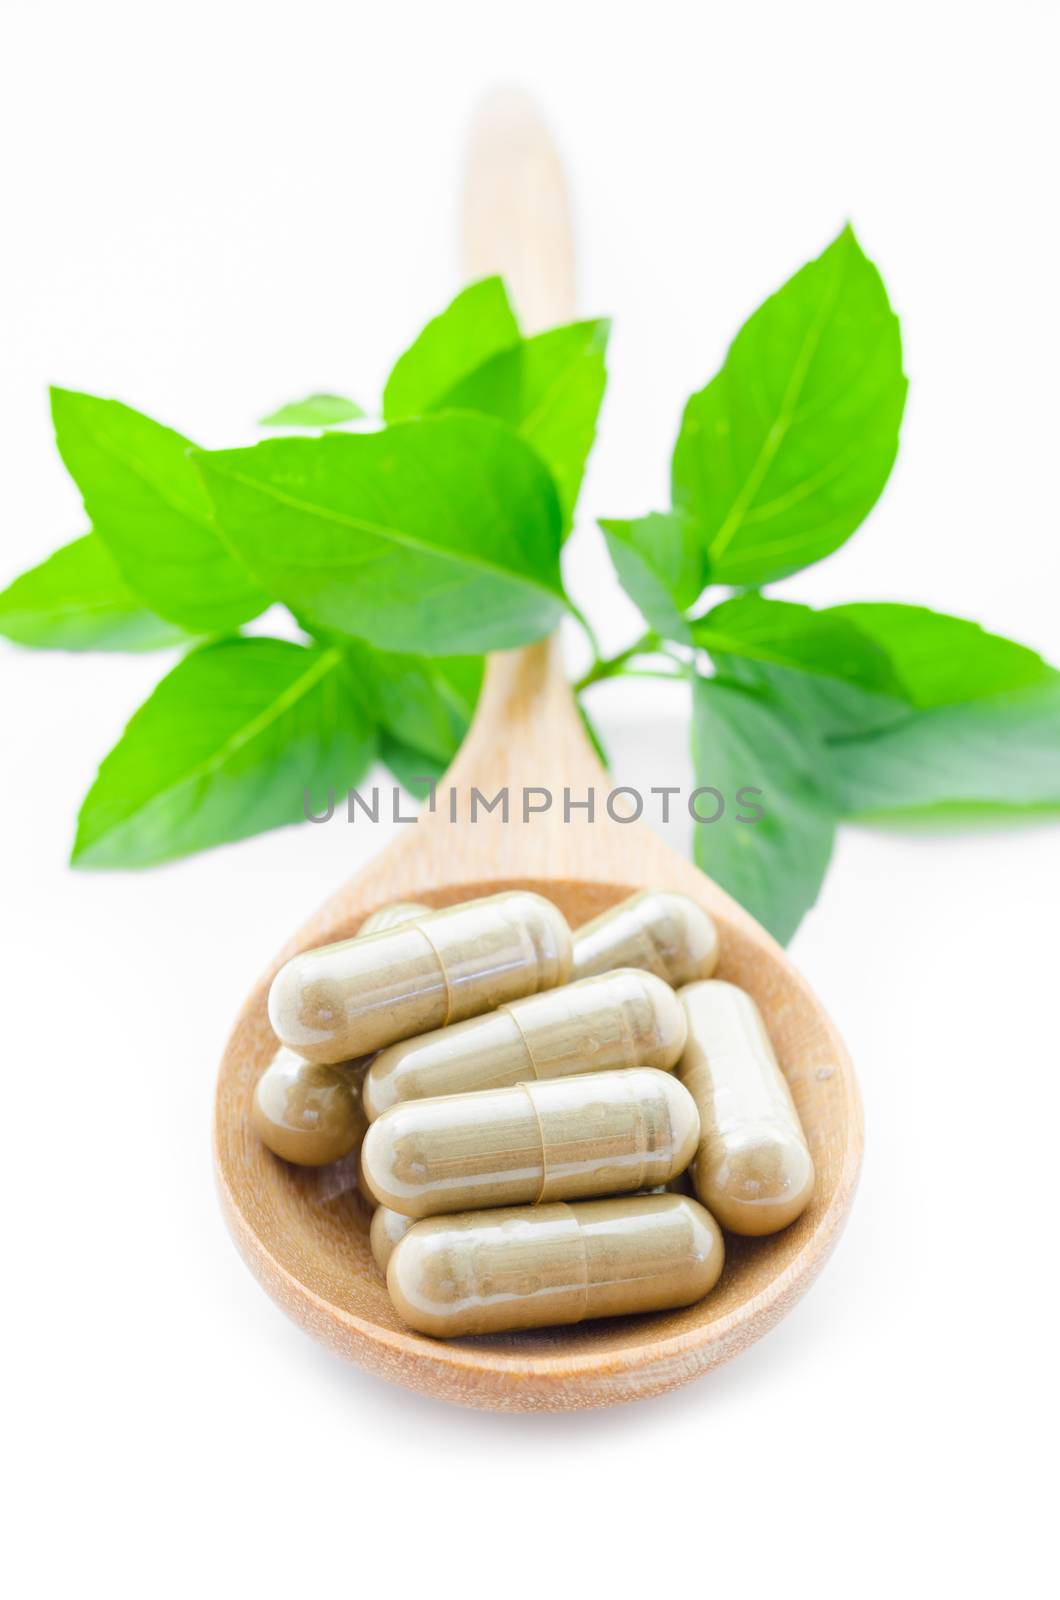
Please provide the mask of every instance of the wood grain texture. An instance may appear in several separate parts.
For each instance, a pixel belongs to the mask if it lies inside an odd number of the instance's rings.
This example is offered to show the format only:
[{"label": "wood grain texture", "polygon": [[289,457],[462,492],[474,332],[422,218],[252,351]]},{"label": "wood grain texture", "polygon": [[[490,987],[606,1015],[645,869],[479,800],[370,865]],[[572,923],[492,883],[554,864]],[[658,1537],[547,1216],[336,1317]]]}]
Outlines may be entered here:
[{"label": "wood grain texture", "polygon": [[[214,1130],[217,1182],[226,1219],[241,1253],[264,1287],[290,1316],[330,1348],[389,1380],[451,1402],[505,1411],[570,1410],[631,1400],[672,1388],[729,1359],[767,1332],[812,1284],[839,1236],[854,1195],[862,1153],[862,1111],[851,1063],[823,1008],[774,940],[739,906],[642,824],[614,822],[602,806],[612,784],[586,742],[555,639],[491,658],[473,726],[428,812],[319,909],[280,952],[244,1004],[220,1064]],[[688,1309],[534,1332],[442,1342],[408,1331],[394,1312],[369,1249],[369,1208],[357,1193],[355,1160],[317,1171],[286,1166],[259,1143],[249,1122],[253,1087],[276,1047],[265,1007],[269,983],[281,963],[299,950],[355,934],[364,918],[391,901],[410,899],[437,907],[514,887],[546,894],[576,928],[636,889],[675,889],[699,901],[717,920],[722,941],[718,974],[747,989],[762,1009],[801,1117],[817,1170],[816,1196],[796,1224],[769,1239],[730,1239],[722,1280],[706,1299]],[[476,133],[465,213],[469,267],[478,272],[504,266],[537,326],[570,314],[574,280],[566,206],[555,155],[526,103],[508,100],[490,108]],[[490,797],[507,785],[513,808],[506,824],[498,811],[466,821],[472,785]],[[552,789],[553,809],[522,820],[522,786]],[[598,796],[595,821],[579,810],[563,821],[563,791],[583,800],[591,786]],[[537,219],[530,229],[517,220],[528,213]],[[458,821],[449,821],[452,793]]]},{"label": "wood grain texture", "polygon": [[478,110],[469,144],[462,208],[463,263],[465,279],[469,281],[496,273],[504,277],[526,332],[533,333],[573,317],[576,300],[573,235],[568,194],[559,157],[530,99],[516,90],[500,90],[486,99]]}]

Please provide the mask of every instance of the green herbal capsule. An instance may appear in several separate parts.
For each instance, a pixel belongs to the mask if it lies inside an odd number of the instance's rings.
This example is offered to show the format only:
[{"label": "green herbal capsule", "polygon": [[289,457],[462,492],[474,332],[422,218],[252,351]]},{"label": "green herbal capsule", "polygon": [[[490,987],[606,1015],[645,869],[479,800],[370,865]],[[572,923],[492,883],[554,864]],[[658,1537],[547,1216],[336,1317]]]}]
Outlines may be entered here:
[{"label": "green herbal capsule", "polygon": [[363,1142],[358,1154],[356,1176],[356,1186],[359,1194],[369,1208],[374,1210],[377,1203],[367,1184],[363,1170]]},{"label": "green herbal capsule", "polygon": [[813,1195],[815,1170],[792,1097],[757,1007],[749,995],[732,984],[716,980],[691,985],[679,994],[688,1016],[688,1042],[677,1073],[696,1101],[702,1124],[701,1141],[691,1172],[697,1196],[727,1230],[744,1235],[765,1235],[786,1227],[802,1213]]},{"label": "green herbal capsule", "polygon": [[718,957],[718,935],[712,918],[697,902],[682,894],[659,891],[645,891],[632,896],[578,929],[574,937],[573,977],[582,978],[622,967],[645,969],[675,987],[709,977],[715,969]]},{"label": "green herbal capsule", "polygon": [[498,1011],[388,1047],[376,1056],[366,1076],[363,1098],[370,1121],[399,1101],[510,1086],[522,1081],[640,1066],[672,1069],[682,1052],[687,1032],[684,1012],[672,988],[648,973],[627,969],[590,978],[500,1007]]},{"label": "green herbal capsule", "polygon": [[378,1268],[385,1276],[390,1258],[396,1246],[414,1224],[413,1220],[384,1206],[378,1206],[373,1213],[370,1229],[370,1242],[372,1254]]},{"label": "green herbal capsule", "polygon": [[357,937],[361,938],[412,922],[430,914],[431,908],[423,904],[412,902],[393,902],[370,914],[364,921],[358,931]]},{"label": "green herbal capsule", "polygon": [[513,1087],[397,1103],[370,1125],[362,1150],[362,1173],[377,1202],[407,1216],[420,1217],[468,1209],[624,1193],[668,1182],[689,1164],[699,1139],[699,1116],[691,1096],[669,1073],[647,1068],[632,1069],[525,1083]]},{"label": "green herbal capsule", "polygon": [[[328,1066],[311,1062],[282,1045],[255,1086],[251,1115],[252,1125],[269,1149],[282,1158],[300,1165],[320,1166],[345,1158],[358,1148],[367,1125],[362,1099],[365,1059],[356,1059]],[[394,903],[372,914],[359,929],[358,937],[426,915],[428,907],[406,903]]]},{"label": "green herbal capsule", "polygon": [[724,1265],[724,1244],[716,1222],[696,1200],[672,1195],[639,1196],[466,1213],[417,1222],[393,1248],[387,1272],[388,1291],[397,1312],[414,1330],[446,1338],[580,1322],[585,1319],[661,1310],[693,1304],[714,1288]]},{"label": "green herbal capsule", "polygon": [[361,1095],[363,1072],[358,1062],[330,1065],[309,1062],[282,1046],[257,1082],[252,1102],[251,1123],[268,1148],[281,1158],[300,1165],[321,1166],[349,1156],[359,1146],[367,1126]]},{"label": "green herbal capsule", "polygon": [[560,911],[542,896],[514,890],[426,915],[413,923],[304,952],[286,963],[274,979],[269,996],[269,1018],[279,1039],[311,1060],[331,1062],[364,1055],[397,1041],[480,1014],[510,1001],[568,981],[571,961],[571,934]]}]

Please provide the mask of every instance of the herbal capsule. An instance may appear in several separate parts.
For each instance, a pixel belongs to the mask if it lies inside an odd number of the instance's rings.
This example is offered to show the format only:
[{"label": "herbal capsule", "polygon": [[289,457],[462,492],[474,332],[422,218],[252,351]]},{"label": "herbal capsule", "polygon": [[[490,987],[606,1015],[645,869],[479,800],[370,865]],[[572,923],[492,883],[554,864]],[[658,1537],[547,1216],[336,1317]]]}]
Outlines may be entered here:
[{"label": "herbal capsule", "polygon": [[388,1292],[399,1315],[415,1330],[442,1338],[579,1322],[591,1318],[660,1310],[692,1304],[713,1289],[723,1269],[724,1245],[719,1227],[696,1200],[668,1194],[639,1196],[458,1214],[415,1223],[393,1250],[387,1274]]},{"label": "herbal capsule", "polygon": [[800,1215],[812,1197],[815,1172],[794,1103],[759,1012],[751,996],[727,982],[711,981],[691,985],[680,994],[688,1019],[688,1043],[677,1073],[696,1101],[702,1122],[701,1142],[691,1171],[696,1194],[723,1226],[734,1233],[757,1236],[779,1231]]},{"label": "herbal capsule", "polygon": [[385,1276],[390,1258],[396,1246],[414,1224],[414,1220],[384,1206],[379,1206],[373,1213],[369,1236],[372,1254],[378,1268]]},{"label": "herbal capsule", "polygon": [[361,1095],[363,1074],[357,1062],[328,1065],[309,1062],[282,1046],[256,1084],[252,1103],[251,1124],[268,1148],[284,1159],[300,1165],[319,1166],[342,1159],[357,1149],[367,1126]]},{"label": "herbal capsule", "polygon": [[414,1218],[461,1210],[629,1192],[668,1181],[690,1163],[699,1139],[699,1117],[690,1094],[670,1075],[654,1068],[631,1069],[533,1082],[481,1092],[399,1102],[370,1125],[362,1150],[362,1171],[378,1203]]},{"label": "herbal capsule", "polygon": [[377,1205],[375,1198],[368,1185],[363,1170],[363,1141],[358,1153],[356,1176],[356,1185],[359,1195],[365,1202],[368,1207],[374,1211]]},{"label": "herbal capsule", "polygon": [[[252,1123],[264,1143],[278,1156],[301,1165],[323,1165],[351,1154],[359,1145],[367,1124],[362,1098],[364,1059],[346,1061],[327,1068],[311,1062],[282,1046],[256,1085],[252,1106]],[[427,907],[410,903],[393,903],[370,915],[356,937],[427,914]]]},{"label": "herbal capsule", "polygon": [[718,937],[712,918],[697,902],[681,894],[647,890],[630,897],[577,930],[574,937],[573,976],[578,979],[622,967],[640,968],[650,972],[675,987],[712,976],[718,960]]},{"label": "herbal capsule", "polygon": [[430,913],[430,907],[423,904],[412,902],[393,902],[370,914],[360,926],[356,937],[360,938],[411,922]]},{"label": "herbal capsule", "polygon": [[682,1052],[687,1030],[684,1011],[672,989],[651,974],[625,968],[510,1003],[492,1013],[391,1046],[375,1057],[364,1082],[365,1109],[370,1121],[398,1101],[510,1086],[528,1079],[543,1079],[636,1066],[672,1068]]},{"label": "herbal capsule", "polygon": [[516,890],[431,913],[413,923],[304,952],[286,963],[274,979],[269,996],[269,1019],[280,1040],[314,1061],[332,1062],[366,1054],[396,1041],[482,1013],[514,999],[566,982],[571,968],[571,935],[563,916],[548,900],[531,893]]}]

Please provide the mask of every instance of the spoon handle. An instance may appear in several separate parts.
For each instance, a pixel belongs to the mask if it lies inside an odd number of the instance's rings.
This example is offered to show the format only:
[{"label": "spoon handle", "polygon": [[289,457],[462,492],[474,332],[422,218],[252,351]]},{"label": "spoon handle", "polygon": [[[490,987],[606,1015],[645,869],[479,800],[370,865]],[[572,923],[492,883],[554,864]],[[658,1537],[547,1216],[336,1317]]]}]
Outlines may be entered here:
[{"label": "spoon handle", "polygon": [[466,161],[462,227],[464,272],[470,280],[496,273],[503,275],[527,331],[531,333],[573,317],[575,305],[574,247],[568,191],[558,153],[532,100],[516,90],[499,90],[482,103],[472,127]]},{"label": "spoon handle", "polygon": [[[468,280],[498,273],[504,278],[528,333],[572,319],[575,305],[574,244],[568,191],[560,158],[534,103],[519,91],[504,88],[484,100],[474,120],[467,153],[462,212],[463,263]],[[601,776],[601,769],[587,741],[564,670],[559,630],[550,638],[526,649],[491,655],[473,726],[446,779],[447,785],[480,784],[500,775],[511,778],[513,762],[528,783]]]}]

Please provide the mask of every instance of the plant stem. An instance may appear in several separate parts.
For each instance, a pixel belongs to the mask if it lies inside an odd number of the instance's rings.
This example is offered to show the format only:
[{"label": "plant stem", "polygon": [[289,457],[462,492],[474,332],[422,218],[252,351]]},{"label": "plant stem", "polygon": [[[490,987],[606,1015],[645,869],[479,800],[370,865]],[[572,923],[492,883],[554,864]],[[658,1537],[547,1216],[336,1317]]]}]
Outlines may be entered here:
[{"label": "plant stem", "polygon": [[590,621],[576,604],[568,598],[568,606],[572,615],[583,631],[595,658],[598,663],[601,656],[600,643]]},{"label": "plant stem", "polygon": [[664,642],[659,645],[659,653],[675,664],[683,674],[687,674],[695,663],[678,654],[674,648]]},{"label": "plant stem", "polygon": [[[623,667],[620,675],[673,682],[681,681],[686,675],[686,671],[666,671],[648,668]],[[679,665],[683,668],[685,664],[675,662],[675,665]]]},{"label": "plant stem", "polygon": [[615,675],[623,671],[625,664],[635,656],[655,653],[659,643],[658,635],[649,631],[627,649],[610,658],[602,658],[597,652],[597,658],[591,668],[575,685],[576,692],[580,692],[593,683]]}]

